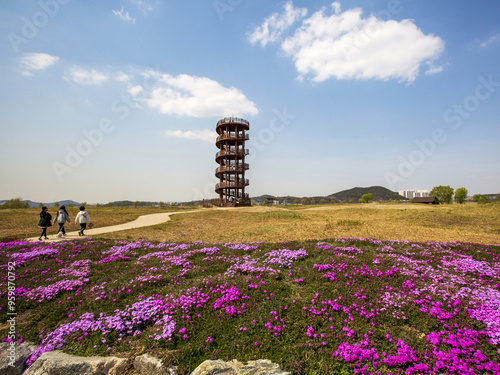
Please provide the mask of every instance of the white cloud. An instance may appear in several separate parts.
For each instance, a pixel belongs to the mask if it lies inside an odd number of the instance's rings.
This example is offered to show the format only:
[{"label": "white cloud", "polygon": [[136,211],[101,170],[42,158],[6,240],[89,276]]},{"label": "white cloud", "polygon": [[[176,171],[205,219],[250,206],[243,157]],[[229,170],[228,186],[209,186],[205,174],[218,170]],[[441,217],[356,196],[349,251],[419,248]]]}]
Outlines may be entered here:
[{"label": "white cloud", "polygon": [[120,72],[115,76],[115,80],[121,82],[128,82],[131,78],[131,76],[125,73],[121,72]]},{"label": "white cloud", "polygon": [[303,8],[294,8],[292,2],[290,1],[284,5],[285,10],[283,14],[274,13],[266,19],[262,25],[258,27],[250,34],[248,36],[249,41],[253,44],[260,42],[260,46],[264,47],[269,43],[278,41],[283,33],[297,21],[307,15],[307,9]]},{"label": "white cloud", "polygon": [[112,10],[113,13],[119,17],[124,21],[130,23],[135,24],[136,20],[135,18],[130,17],[129,13],[124,11],[124,10],[123,6],[120,11]]},{"label": "white cloud", "polygon": [[196,139],[205,141],[210,143],[214,143],[218,134],[214,131],[206,129],[202,130],[183,131],[179,130],[167,130],[164,134],[168,137],[175,137],[189,139]]},{"label": "white cloud", "polygon": [[106,74],[97,71],[93,69],[91,70],[86,70],[79,67],[72,67],[65,73],[64,79],[68,81],[72,81],[84,85],[99,85],[109,80],[109,76]]},{"label": "white cloud", "polygon": [[135,96],[136,96],[140,95],[143,91],[143,90],[142,86],[138,85],[130,87],[127,91],[130,95]]},{"label": "white cloud", "polygon": [[137,100],[145,103],[149,108],[157,110],[162,114],[195,117],[199,118],[228,116],[258,115],[258,110],[253,102],[246,98],[244,94],[234,87],[229,88],[223,87],[220,83],[205,77],[200,77],[183,74],[176,76],[150,71],[145,71],[144,75],[148,81],[153,83],[148,83],[148,90],[133,88],[128,93],[138,96]]},{"label": "white cloud", "polygon": [[379,79],[384,80],[393,79],[410,82],[414,81],[419,74],[422,66],[427,66],[426,74],[436,73],[444,69],[435,62],[444,50],[444,43],[442,39],[431,34],[426,36],[411,20],[396,21],[379,19],[372,15],[362,19],[362,9],[356,8],[341,12],[340,3],[334,2],[329,10],[324,8],[303,20],[302,25],[296,29],[294,35],[282,40],[281,49],[294,60],[299,79],[308,78],[318,82],[333,78],[339,79]]},{"label": "white cloud", "polygon": [[485,41],[480,44],[480,47],[486,47],[491,44],[496,42],[496,41],[500,40],[500,33],[497,34],[492,36]]},{"label": "white cloud", "polygon": [[435,74],[443,71],[444,69],[445,68],[441,65],[437,66],[433,65],[435,64],[429,63],[429,67],[428,70],[425,71],[425,74],[429,75],[430,74]]},{"label": "white cloud", "polygon": [[59,61],[59,57],[50,55],[45,53],[26,53],[18,60],[21,66],[22,74],[26,76],[31,76],[33,75],[32,71],[37,70],[42,70],[47,68],[53,65]]},{"label": "white cloud", "polygon": [[154,6],[150,3],[147,2],[143,0],[129,0],[129,2],[135,5],[143,14],[147,14],[153,11],[154,10]]}]

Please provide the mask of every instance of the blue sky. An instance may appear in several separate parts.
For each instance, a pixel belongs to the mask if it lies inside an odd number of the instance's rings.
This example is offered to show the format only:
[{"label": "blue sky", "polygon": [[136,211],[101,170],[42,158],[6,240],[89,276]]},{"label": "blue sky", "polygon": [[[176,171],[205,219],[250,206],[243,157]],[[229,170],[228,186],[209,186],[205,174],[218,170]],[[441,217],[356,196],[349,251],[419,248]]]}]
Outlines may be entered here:
[{"label": "blue sky", "polygon": [[249,193],[252,197],[263,194],[308,196],[325,195],[356,186],[382,185],[394,191],[405,189],[429,189],[437,185],[468,188],[470,194],[500,192],[500,4],[497,0],[440,2],[423,0],[288,1],[250,0],[169,1],[163,0],[78,1],[74,0],[4,1],[0,6],[0,169],[0,200],[16,197],[46,202],[68,199],[104,203],[114,200],[188,201],[215,197],[215,124],[225,116],[240,116],[250,121]]}]

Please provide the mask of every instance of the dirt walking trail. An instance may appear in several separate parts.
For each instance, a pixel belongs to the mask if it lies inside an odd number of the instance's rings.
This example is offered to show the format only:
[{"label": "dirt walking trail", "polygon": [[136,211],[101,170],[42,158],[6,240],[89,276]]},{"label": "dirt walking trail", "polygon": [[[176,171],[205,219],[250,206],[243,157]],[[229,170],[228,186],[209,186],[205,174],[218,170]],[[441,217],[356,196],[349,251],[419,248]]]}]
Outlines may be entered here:
[{"label": "dirt walking trail", "polygon": [[[68,240],[88,237],[99,234],[108,233],[132,229],[149,226],[160,224],[170,221],[170,216],[176,214],[181,214],[199,212],[203,212],[204,210],[199,209],[195,210],[163,213],[162,213],[139,216],[136,220],[126,223],[111,226],[88,229],[84,231],[85,237],[78,236],[79,231],[66,232],[66,236],[61,238],[51,234],[48,239],[43,242],[56,242],[64,240]],[[38,241],[38,237],[27,238],[27,241]]]}]

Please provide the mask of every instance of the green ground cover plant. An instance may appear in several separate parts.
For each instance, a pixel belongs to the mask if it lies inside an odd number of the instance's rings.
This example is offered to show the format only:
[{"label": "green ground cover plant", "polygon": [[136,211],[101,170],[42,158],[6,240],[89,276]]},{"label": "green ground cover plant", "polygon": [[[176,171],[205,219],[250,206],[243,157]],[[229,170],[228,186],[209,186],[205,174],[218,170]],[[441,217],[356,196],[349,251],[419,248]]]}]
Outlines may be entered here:
[{"label": "green ground cover plant", "polygon": [[[381,241],[369,238],[351,238],[274,242],[160,242],[144,240],[89,239],[51,243],[6,242],[0,244],[0,262],[2,266],[0,303],[2,322],[0,334],[5,341],[7,334],[6,314],[13,306],[17,315],[16,340],[29,340],[39,345],[30,363],[44,352],[59,349],[78,355],[115,355],[132,358],[147,351],[162,359],[166,366],[177,366],[177,374],[188,374],[206,359],[240,360],[269,359],[294,374],[466,374],[499,374],[500,368],[500,246],[458,242],[414,242],[393,240]],[[8,266],[13,268],[14,284],[9,284]],[[15,296],[15,305],[9,304],[9,292]]]}]

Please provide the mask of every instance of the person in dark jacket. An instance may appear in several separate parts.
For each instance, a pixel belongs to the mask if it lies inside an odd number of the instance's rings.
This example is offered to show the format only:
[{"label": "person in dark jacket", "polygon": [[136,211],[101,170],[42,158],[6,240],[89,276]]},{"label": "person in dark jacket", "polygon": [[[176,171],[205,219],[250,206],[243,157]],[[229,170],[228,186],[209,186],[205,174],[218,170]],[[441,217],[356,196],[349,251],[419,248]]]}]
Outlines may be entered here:
[{"label": "person in dark jacket", "polygon": [[47,228],[51,226],[52,226],[52,217],[50,213],[48,211],[46,206],[42,206],[42,210],[40,213],[40,219],[38,225],[41,229],[42,227],[42,232],[39,238],[39,241],[41,241],[43,236],[44,239],[48,239],[47,234]]},{"label": "person in dark jacket", "polygon": [[57,213],[53,223],[54,224],[57,222],[59,225],[59,229],[56,235],[59,237],[66,236],[65,230],[64,226],[66,222],[70,223],[70,220],[68,212],[66,210],[65,205],[61,206]]}]

